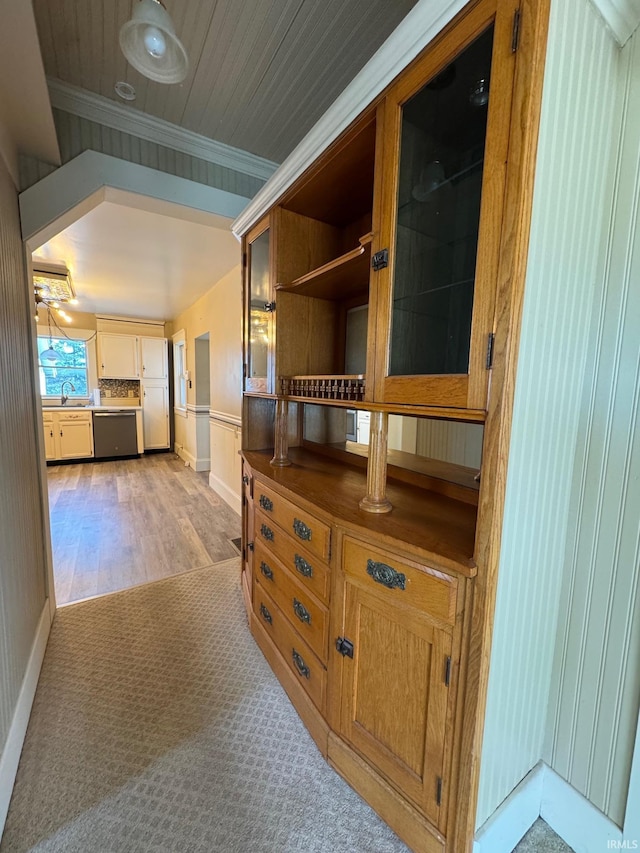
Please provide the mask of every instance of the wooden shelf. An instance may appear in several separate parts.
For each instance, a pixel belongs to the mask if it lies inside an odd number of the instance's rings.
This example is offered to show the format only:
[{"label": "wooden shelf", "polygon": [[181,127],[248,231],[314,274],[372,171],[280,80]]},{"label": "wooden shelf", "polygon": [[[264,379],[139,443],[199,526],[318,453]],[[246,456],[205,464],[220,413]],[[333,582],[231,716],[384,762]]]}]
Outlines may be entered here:
[{"label": "wooden shelf", "polygon": [[276,289],[281,292],[297,294],[335,301],[350,298],[360,294],[368,288],[371,243],[373,235],[370,233],[360,238],[358,247],[287,284],[276,284]]},{"label": "wooden shelf", "polygon": [[271,450],[246,452],[245,456],[251,468],[273,482],[287,489],[326,513],[338,524],[360,534],[370,531],[392,548],[402,542],[402,547],[437,568],[471,578],[477,573],[473,556],[477,508],[471,504],[409,484],[390,480],[387,485],[387,494],[394,508],[389,514],[375,515],[359,510],[359,501],[366,492],[367,474],[361,467],[334,460],[300,447],[289,448],[290,467],[276,469],[270,465]]}]

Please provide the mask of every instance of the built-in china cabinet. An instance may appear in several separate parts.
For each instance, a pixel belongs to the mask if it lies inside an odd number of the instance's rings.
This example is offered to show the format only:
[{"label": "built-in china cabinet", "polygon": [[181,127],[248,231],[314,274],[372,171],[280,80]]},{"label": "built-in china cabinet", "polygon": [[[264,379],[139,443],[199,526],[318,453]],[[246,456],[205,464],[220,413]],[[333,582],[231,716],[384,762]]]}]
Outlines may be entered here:
[{"label": "built-in china cabinet", "polygon": [[[486,673],[485,648],[490,633],[511,396],[531,192],[547,9],[544,2],[517,5],[503,0],[481,0],[468,6],[305,173],[244,233],[243,590],[253,634],[326,759],[416,851],[464,851],[471,846]],[[468,432],[481,450],[472,460],[429,457],[427,436],[435,423]],[[351,422],[367,411],[368,445],[356,442]]]}]

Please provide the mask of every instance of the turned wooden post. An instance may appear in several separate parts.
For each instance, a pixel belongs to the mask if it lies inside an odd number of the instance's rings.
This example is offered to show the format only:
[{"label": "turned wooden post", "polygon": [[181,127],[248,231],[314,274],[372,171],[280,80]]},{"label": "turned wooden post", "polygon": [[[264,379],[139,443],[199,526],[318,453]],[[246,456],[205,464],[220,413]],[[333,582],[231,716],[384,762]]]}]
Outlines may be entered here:
[{"label": "turned wooden post", "polygon": [[289,466],[291,462],[288,457],[288,401],[279,397],[276,401],[276,406],[274,430],[274,455],[270,463],[273,467],[282,467]]},{"label": "turned wooden post", "polygon": [[387,455],[388,415],[383,412],[371,412],[370,425],[369,454],[367,472],[367,494],[359,503],[360,509],[374,513],[384,513],[392,510],[392,505],[386,497]]}]

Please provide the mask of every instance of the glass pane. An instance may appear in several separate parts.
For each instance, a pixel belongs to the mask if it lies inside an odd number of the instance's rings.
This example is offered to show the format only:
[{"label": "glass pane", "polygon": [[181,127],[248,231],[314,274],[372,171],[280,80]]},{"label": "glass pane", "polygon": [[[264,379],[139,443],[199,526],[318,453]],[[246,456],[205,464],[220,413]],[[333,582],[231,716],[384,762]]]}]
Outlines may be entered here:
[{"label": "glass pane", "polygon": [[[38,337],[37,344],[40,364],[39,369],[41,395],[61,396],[63,382],[67,383],[64,390],[65,395],[69,397],[88,397],[87,359],[86,344],[84,340],[72,340],[64,338],[58,338]],[[41,354],[49,351],[51,348],[54,352],[56,357],[40,359]]]},{"label": "glass pane", "polygon": [[260,235],[249,247],[250,257],[249,266],[250,288],[250,303],[249,312],[250,322],[248,356],[248,378],[266,378],[267,374],[269,315],[264,306],[270,299],[269,260],[269,230]]},{"label": "glass pane", "polygon": [[389,375],[438,374],[466,374],[468,370],[482,178],[493,32],[491,27],[404,106],[402,120],[392,324]]}]

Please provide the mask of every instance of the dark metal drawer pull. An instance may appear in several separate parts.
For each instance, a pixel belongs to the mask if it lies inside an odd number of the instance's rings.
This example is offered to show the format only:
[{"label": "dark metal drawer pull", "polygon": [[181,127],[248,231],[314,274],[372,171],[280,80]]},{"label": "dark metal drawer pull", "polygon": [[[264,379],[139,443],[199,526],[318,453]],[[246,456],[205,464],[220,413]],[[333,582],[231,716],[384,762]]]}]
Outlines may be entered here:
[{"label": "dark metal drawer pull", "polygon": [[245,474],[244,476],[243,474],[242,480],[244,485],[248,485],[249,483],[249,476]]},{"label": "dark metal drawer pull", "polygon": [[306,678],[306,679],[310,679],[310,669],[305,663],[303,659],[298,652],[294,649],[292,649],[292,656],[293,662],[300,675]]},{"label": "dark metal drawer pull", "polygon": [[261,526],[261,535],[266,539],[270,541],[274,541],[274,533],[267,525],[263,524]]},{"label": "dark metal drawer pull", "polygon": [[299,601],[295,598],[293,598],[293,609],[295,614],[301,621],[311,625],[311,615],[304,605]]},{"label": "dark metal drawer pull", "polygon": [[304,558],[297,554],[295,554],[294,558],[294,562],[296,570],[305,577],[310,578],[313,576],[313,568]]},{"label": "dark metal drawer pull", "polygon": [[268,497],[263,494],[261,494],[259,499],[259,503],[262,508],[266,511],[272,512],[273,508],[273,503]]},{"label": "dark metal drawer pull", "polygon": [[272,616],[269,611],[264,604],[260,604],[260,615],[262,616],[263,620],[272,625]]},{"label": "dark metal drawer pull", "polygon": [[311,540],[312,536],[312,530],[303,522],[295,517],[293,524],[293,529],[296,535],[301,539],[306,541]]},{"label": "dark metal drawer pull", "polygon": [[367,562],[367,574],[371,576],[373,580],[390,589],[397,588],[404,590],[406,587],[406,575],[397,571],[387,564],[369,559]]},{"label": "dark metal drawer pull", "polygon": [[273,581],[273,572],[270,566],[263,561],[261,561],[260,568],[261,571],[264,576],[271,581]]}]

